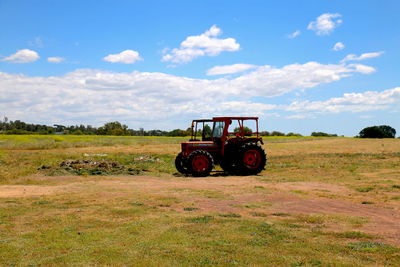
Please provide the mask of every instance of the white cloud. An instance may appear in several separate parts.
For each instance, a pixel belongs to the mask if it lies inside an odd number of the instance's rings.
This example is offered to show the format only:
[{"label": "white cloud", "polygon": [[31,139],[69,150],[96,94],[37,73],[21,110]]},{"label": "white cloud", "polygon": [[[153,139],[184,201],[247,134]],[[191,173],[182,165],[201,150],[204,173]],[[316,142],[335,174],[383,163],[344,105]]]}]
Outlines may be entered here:
[{"label": "white cloud", "polygon": [[16,53],[2,59],[1,61],[6,61],[12,63],[30,63],[35,61],[39,59],[40,57],[38,53],[32,50],[28,49],[21,49],[23,50],[18,50]]},{"label": "white cloud", "polygon": [[[269,66],[261,66],[250,72],[234,78],[206,79],[195,79],[160,73],[138,72],[123,73],[86,69],[77,70],[61,76],[39,77],[16,74],[0,73],[0,109],[4,114],[17,119],[33,122],[52,123],[101,125],[106,121],[116,120],[128,123],[131,127],[146,126],[142,122],[147,122],[152,128],[159,127],[178,127],[170,125],[183,119],[188,120],[197,117],[207,117],[215,115],[237,115],[239,110],[242,115],[259,115],[269,114],[271,110],[283,110],[280,106],[254,102],[254,97],[272,97],[295,91],[315,87],[321,84],[333,82],[360,72],[359,68],[342,64],[323,64],[315,62],[310,62],[303,64],[292,64],[280,68]],[[296,105],[292,105],[290,109],[297,113]]]},{"label": "white cloud", "polygon": [[310,22],[307,28],[307,29],[315,31],[317,35],[328,35],[333,32],[334,29],[341,25],[343,21],[340,19],[341,15],[337,13],[334,14],[330,13],[326,13],[321,15],[314,21]]},{"label": "white cloud", "polygon": [[175,48],[173,49],[162,57],[162,61],[166,62],[170,62],[178,64],[186,63],[191,61],[196,58],[202,56],[215,56],[219,55],[222,51],[236,51],[240,49],[240,45],[236,41],[234,38],[230,38],[222,39],[216,37],[222,35],[222,30],[215,25],[214,25],[208,30],[201,35],[193,36],[189,36],[181,43],[179,48]]},{"label": "white cloud", "polygon": [[302,119],[310,117],[309,115],[303,114],[294,114],[296,115],[291,115],[284,117],[287,119]]},{"label": "white cloud", "polygon": [[345,57],[345,58],[340,61],[342,62],[353,61],[357,61],[364,60],[381,56],[381,55],[385,52],[382,51],[378,52],[364,53],[359,56],[357,56],[354,54],[350,54]]},{"label": "white cloud", "polygon": [[231,90],[239,91],[242,94],[255,95],[253,96],[262,95],[269,97],[281,95],[296,89],[304,90],[305,89],[314,87],[320,84],[333,82],[349,76],[353,73],[359,72],[360,67],[351,66],[335,64],[321,64],[317,62],[308,62],[304,64],[293,64],[287,65],[281,68],[276,68],[269,66],[262,66],[247,74],[238,77],[230,81]]},{"label": "white cloud", "polygon": [[117,63],[132,64],[138,61],[142,60],[142,58],[140,57],[138,52],[133,50],[125,50],[118,54],[111,54],[103,58],[103,60],[109,62],[113,63]]},{"label": "white cloud", "polygon": [[48,57],[47,60],[48,62],[53,63],[60,63],[64,61],[65,59],[66,58],[58,57]]},{"label": "white cloud", "polygon": [[375,72],[376,70],[375,68],[370,66],[359,64],[350,64],[346,66],[351,67],[353,67],[357,72],[365,74],[369,74]]},{"label": "white cloud", "polygon": [[232,74],[242,72],[251,69],[253,69],[257,67],[256,65],[246,64],[234,64],[232,65],[216,66],[207,70],[207,75],[213,75]]},{"label": "white cloud", "polygon": [[333,46],[332,50],[337,51],[343,50],[345,47],[345,46],[342,42],[338,42]]},{"label": "white cloud", "polygon": [[289,39],[293,39],[297,37],[301,34],[301,31],[300,30],[296,30],[296,31],[292,33],[287,35],[287,36]]},{"label": "white cloud", "polygon": [[389,89],[381,92],[373,91],[368,91],[361,93],[346,93],[341,97],[329,99],[325,101],[296,101],[290,104],[286,109],[287,111],[304,112],[329,113],[350,112],[359,112],[377,110],[384,110],[395,104],[400,105],[400,87]]}]

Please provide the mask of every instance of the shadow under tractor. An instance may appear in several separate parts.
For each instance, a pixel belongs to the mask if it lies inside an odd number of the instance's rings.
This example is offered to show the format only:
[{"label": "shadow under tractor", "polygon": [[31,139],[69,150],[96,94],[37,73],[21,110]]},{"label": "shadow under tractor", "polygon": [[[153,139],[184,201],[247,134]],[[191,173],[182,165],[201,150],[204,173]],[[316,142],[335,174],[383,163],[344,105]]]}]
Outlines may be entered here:
[{"label": "shadow under tractor", "polygon": [[[187,142],[181,143],[181,152],[176,156],[175,163],[176,168],[180,173],[200,177],[208,176],[213,169],[215,164],[219,164],[224,171],[229,174],[240,175],[254,175],[260,173],[265,167],[267,159],[265,151],[260,145],[264,143],[259,135],[258,124],[258,117],[215,117],[211,119],[192,120],[191,128],[191,139]],[[256,130],[254,133],[250,128],[244,126],[245,121],[247,125],[250,121],[255,126]],[[197,139],[197,135],[201,135],[201,140]],[[238,126],[232,130],[234,124]],[[212,128],[208,125],[212,123]]]}]

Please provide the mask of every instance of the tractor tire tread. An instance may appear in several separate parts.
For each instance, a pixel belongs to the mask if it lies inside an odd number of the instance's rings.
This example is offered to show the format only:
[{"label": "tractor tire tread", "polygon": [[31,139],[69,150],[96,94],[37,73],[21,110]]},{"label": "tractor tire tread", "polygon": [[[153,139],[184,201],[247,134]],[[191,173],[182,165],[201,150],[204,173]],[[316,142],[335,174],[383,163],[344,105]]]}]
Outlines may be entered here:
[{"label": "tractor tire tread", "polygon": [[[238,172],[242,175],[255,175],[259,173],[263,170],[264,170],[267,162],[267,156],[263,148],[257,143],[256,143],[250,142],[252,143],[247,143],[245,144],[239,149],[238,158],[237,164],[236,164]],[[243,160],[246,151],[251,150],[251,149],[256,150],[258,151],[261,158],[259,164],[254,169],[252,168],[247,167]]]},{"label": "tractor tire tread", "polygon": [[[204,177],[209,175],[214,166],[214,161],[212,155],[208,152],[204,150],[197,150],[188,155],[187,166],[188,171],[192,176],[197,177]],[[195,157],[201,155],[207,157],[209,164],[209,165],[204,171],[200,172],[196,172],[192,167],[192,162]]]}]

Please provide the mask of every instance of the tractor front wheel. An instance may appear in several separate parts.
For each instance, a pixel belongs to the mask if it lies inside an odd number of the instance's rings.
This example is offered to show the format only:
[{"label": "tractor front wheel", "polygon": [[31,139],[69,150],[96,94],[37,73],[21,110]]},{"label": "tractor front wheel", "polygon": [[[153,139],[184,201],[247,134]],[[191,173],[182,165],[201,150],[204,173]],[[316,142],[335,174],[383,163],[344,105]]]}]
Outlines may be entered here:
[{"label": "tractor front wheel", "polygon": [[266,164],[266,155],[264,149],[260,146],[254,143],[249,143],[242,146],[240,150],[238,164],[238,168],[240,173],[244,175],[254,175],[260,173],[264,168]]},{"label": "tractor front wheel", "polygon": [[211,154],[206,151],[202,150],[198,150],[193,152],[189,155],[187,162],[188,169],[191,174],[196,177],[204,177],[209,175],[213,167],[214,163]]},{"label": "tractor front wheel", "polygon": [[188,172],[188,170],[186,166],[185,165],[185,164],[182,152],[181,152],[176,156],[175,163],[176,169],[182,174],[187,174]]}]

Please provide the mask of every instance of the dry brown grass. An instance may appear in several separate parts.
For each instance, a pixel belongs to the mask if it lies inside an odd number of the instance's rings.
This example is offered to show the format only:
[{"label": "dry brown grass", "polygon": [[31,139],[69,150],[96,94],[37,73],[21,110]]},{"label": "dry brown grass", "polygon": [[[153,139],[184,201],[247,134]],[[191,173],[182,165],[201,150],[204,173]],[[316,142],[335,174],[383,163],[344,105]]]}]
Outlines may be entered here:
[{"label": "dry brown grass", "polygon": [[319,139],[304,139],[298,142],[282,143],[278,143],[274,142],[268,143],[268,138],[266,141],[265,148],[270,156],[313,154],[351,153],[349,154],[364,153],[396,153],[400,152],[400,143],[398,139],[367,139],[345,138],[331,138]]}]

